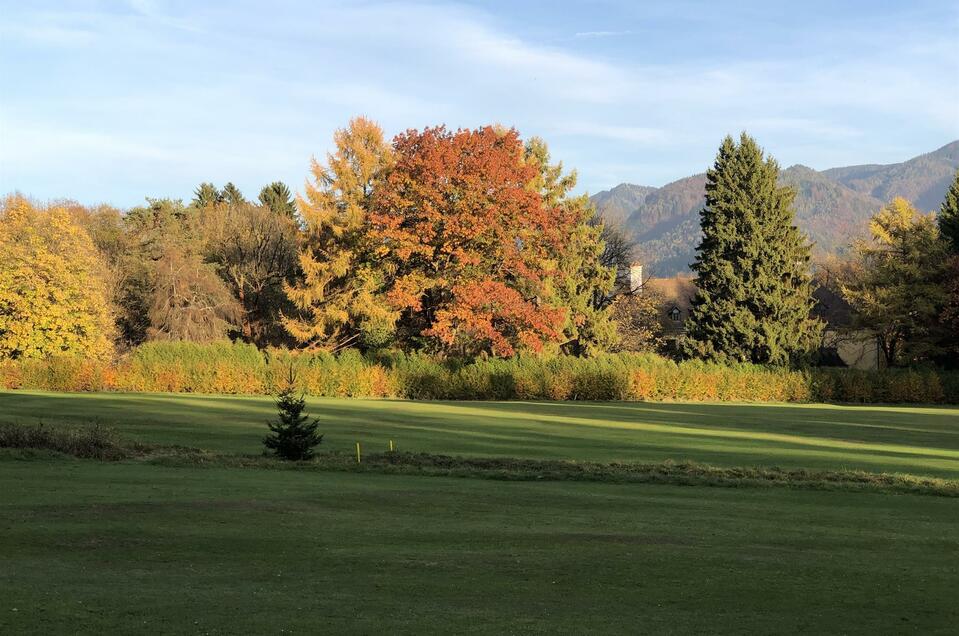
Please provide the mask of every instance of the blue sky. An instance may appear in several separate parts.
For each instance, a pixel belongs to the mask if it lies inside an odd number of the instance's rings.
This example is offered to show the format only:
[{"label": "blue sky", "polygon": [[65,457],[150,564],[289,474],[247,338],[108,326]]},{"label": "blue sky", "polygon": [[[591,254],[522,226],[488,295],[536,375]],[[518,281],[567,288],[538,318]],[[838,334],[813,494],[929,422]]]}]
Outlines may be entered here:
[{"label": "blue sky", "polygon": [[723,135],[746,129],[785,166],[800,163],[820,169],[839,165],[898,162],[959,139],[959,1],[862,2],[521,2],[214,2],[167,0],[116,2],[55,2],[0,0],[0,193],[18,190],[41,200],[60,197],[127,207],[152,197],[188,198],[199,181],[235,182],[248,196],[278,178],[301,190],[311,156],[324,157],[334,130],[359,113],[376,119],[390,135],[407,128],[444,123],[453,128],[502,123],[547,140],[555,157],[579,172],[581,189],[595,192],[625,181],[656,186],[706,169]]}]

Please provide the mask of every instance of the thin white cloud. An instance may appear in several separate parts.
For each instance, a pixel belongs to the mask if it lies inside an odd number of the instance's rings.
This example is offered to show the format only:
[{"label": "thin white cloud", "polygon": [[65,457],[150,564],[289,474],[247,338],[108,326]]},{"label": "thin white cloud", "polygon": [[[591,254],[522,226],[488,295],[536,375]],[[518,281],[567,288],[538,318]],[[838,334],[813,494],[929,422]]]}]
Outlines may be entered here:
[{"label": "thin white cloud", "polygon": [[628,35],[635,33],[633,30],[621,30],[617,31],[603,30],[597,31],[590,31],[576,32],[574,35],[575,38],[583,39],[594,38],[604,38]]},{"label": "thin white cloud", "polygon": [[[444,123],[453,127],[499,122],[549,140],[555,157],[580,170],[582,186],[594,191],[609,186],[612,174],[641,183],[663,183],[703,169],[724,134],[749,129],[774,155],[820,168],[855,152],[856,162],[881,148],[899,150],[917,134],[941,144],[959,136],[959,84],[942,79],[959,76],[959,43],[937,34],[899,39],[890,31],[815,33],[805,49],[777,57],[773,47],[726,52],[725,56],[661,55],[643,40],[626,50],[597,51],[584,42],[572,42],[568,25],[549,35],[504,20],[504,16],[461,5],[400,2],[282,4],[268,11],[261,3],[171,3],[131,0],[127,5],[72,3],[72,11],[38,11],[23,2],[0,27],[0,67],[18,90],[5,93],[0,122],[27,149],[15,164],[17,179],[38,184],[55,164],[66,182],[80,190],[105,166],[143,162],[156,194],[179,182],[245,175],[251,184],[282,178],[295,187],[302,183],[311,153],[321,157],[329,147],[332,131],[359,113],[374,117],[392,134],[408,127]],[[696,7],[670,7],[669,21],[681,14],[684,28],[698,29]],[[611,38],[632,33],[626,20],[622,30],[579,31],[574,39]],[[32,58],[54,60],[51,69],[28,65]],[[662,8],[643,11],[644,23],[657,20]],[[874,161],[906,159],[877,153]],[[89,73],[78,67],[68,55],[87,64]],[[36,195],[76,195],[71,190]],[[12,145],[5,137],[0,154]]]},{"label": "thin white cloud", "polygon": [[675,141],[677,137],[664,129],[647,127],[615,125],[593,122],[574,122],[559,125],[552,127],[552,131],[559,135],[566,135],[590,137],[634,143],[640,145],[656,145]]},{"label": "thin white cloud", "polygon": [[818,139],[826,139],[843,140],[858,137],[863,134],[861,130],[852,126],[833,124],[821,120],[793,117],[766,118],[765,117],[743,121],[742,128],[756,132],[794,132],[812,136]]},{"label": "thin white cloud", "polygon": [[[368,5],[352,13],[348,11],[332,19],[324,28],[335,30],[340,38],[360,37],[367,41],[370,37],[368,25],[373,25],[374,36],[382,36],[384,43],[392,48],[415,56],[429,67],[436,67],[446,73],[462,73],[464,79],[481,87],[488,84],[515,87],[519,93],[536,92],[543,99],[556,98],[571,102],[608,103],[624,98],[628,77],[615,65],[554,47],[527,41],[498,29],[486,15],[459,7],[441,7],[403,4]],[[448,75],[451,82],[460,79],[453,75]]]}]

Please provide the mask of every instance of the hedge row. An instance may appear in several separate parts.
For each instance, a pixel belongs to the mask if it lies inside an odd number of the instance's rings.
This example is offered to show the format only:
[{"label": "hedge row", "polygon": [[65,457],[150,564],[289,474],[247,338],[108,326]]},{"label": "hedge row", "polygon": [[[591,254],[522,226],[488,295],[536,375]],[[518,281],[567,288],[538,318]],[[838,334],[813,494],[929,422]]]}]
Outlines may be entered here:
[{"label": "hedge row", "polygon": [[232,394],[270,394],[287,379],[291,366],[302,389],[310,395],[328,397],[397,397],[418,399],[541,400],[657,400],[789,402],[822,401],[873,403],[959,403],[959,373],[897,369],[871,372],[843,369],[786,370],[749,365],[728,366],[694,361],[678,363],[656,356],[624,354],[585,359],[568,357],[476,361],[468,364],[445,363],[423,355],[395,353],[366,357],[351,349],[335,355],[327,353],[299,353],[282,350],[261,351],[250,345],[236,344],[151,343],[141,346],[115,365],[69,357],[0,362],[0,383],[3,387],[61,391],[185,392]]}]

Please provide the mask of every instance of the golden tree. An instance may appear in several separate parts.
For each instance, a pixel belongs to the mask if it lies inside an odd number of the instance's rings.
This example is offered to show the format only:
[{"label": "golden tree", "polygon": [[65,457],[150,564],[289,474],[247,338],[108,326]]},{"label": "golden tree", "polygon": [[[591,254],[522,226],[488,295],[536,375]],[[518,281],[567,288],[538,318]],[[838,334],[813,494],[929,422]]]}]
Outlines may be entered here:
[{"label": "golden tree", "polygon": [[940,238],[934,215],[921,214],[909,201],[897,197],[872,217],[869,226],[872,240],[856,245],[858,259],[849,270],[842,285],[842,293],[854,310],[855,326],[875,333],[886,363],[891,366],[913,364],[942,354],[943,328],[939,318],[948,302],[944,280],[948,263],[946,245]]},{"label": "golden tree", "polygon": [[63,208],[37,209],[21,196],[6,198],[0,210],[0,358],[38,358],[62,354],[104,359],[111,354],[114,330],[113,313],[109,298],[108,271],[90,237]]},{"label": "golden tree", "polygon": [[664,299],[662,295],[654,291],[645,289],[638,293],[623,294],[616,297],[610,305],[611,318],[620,336],[620,341],[611,349],[615,351],[630,352],[656,352],[663,348],[665,342],[662,316]]},{"label": "golden tree", "polygon": [[286,287],[287,294],[297,310],[294,315],[284,317],[283,324],[292,336],[307,346],[334,349],[357,343],[377,345],[389,338],[395,318],[390,309],[374,300],[374,291],[380,276],[367,227],[370,200],[375,186],[392,164],[392,153],[379,125],[359,116],[334,135],[335,151],[327,156],[326,166],[313,160],[312,169],[313,181],[307,183],[304,195],[297,198],[305,229],[303,245],[298,255],[302,276],[298,283]]}]

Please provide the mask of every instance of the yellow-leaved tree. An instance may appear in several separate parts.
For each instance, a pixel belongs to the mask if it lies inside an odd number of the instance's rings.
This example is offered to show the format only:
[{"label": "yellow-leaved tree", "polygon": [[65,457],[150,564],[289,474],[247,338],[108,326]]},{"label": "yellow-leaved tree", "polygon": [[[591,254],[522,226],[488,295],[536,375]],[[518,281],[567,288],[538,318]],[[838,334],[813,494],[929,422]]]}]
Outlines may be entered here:
[{"label": "yellow-leaved tree", "polygon": [[945,283],[949,276],[946,243],[941,240],[934,215],[921,213],[907,200],[897,197],[872,217],[869,225],[871,241],[856,244],[858,258],[844,277],[842,293],[854,310],[854,326],[874,332],[887,366],[910,365],[926,361],[942,354],[945,334],[940,318],[948,301]]},{"label": "yellow-leaved tree", "polygon": [[72,355],[101,359],[111,355],[114,329],[113,311],[109,299],[109,273],[90,237],[64,208],[38,209],[23,197],[15,195],[4,200],[0,212],[0,359],[41,358],[53,355]]},{"label": "yellow-leaved tree", "polygon": [[383,273],[376,263],[375,247],[367,230],[370,201],[375,186],[392,164],[392,152],[379,126],[368,119],[359,117],[350,121],[348,127],[337,131],[334,136],[335,152],[328,154],[325,166],[314,160],[312,167],[313,182],[306,185],[305,195],[298,197],[298,205],[305,229],[299,262],[303,277],[297,283],[286,287],[287,295],[297,310],[295,315],[285,317],[283,323],[291,335],[306,346],[333,350],[350,345],[380,346],[390,339],[396,318],[391,309],[376,300],[375,293]]}]

